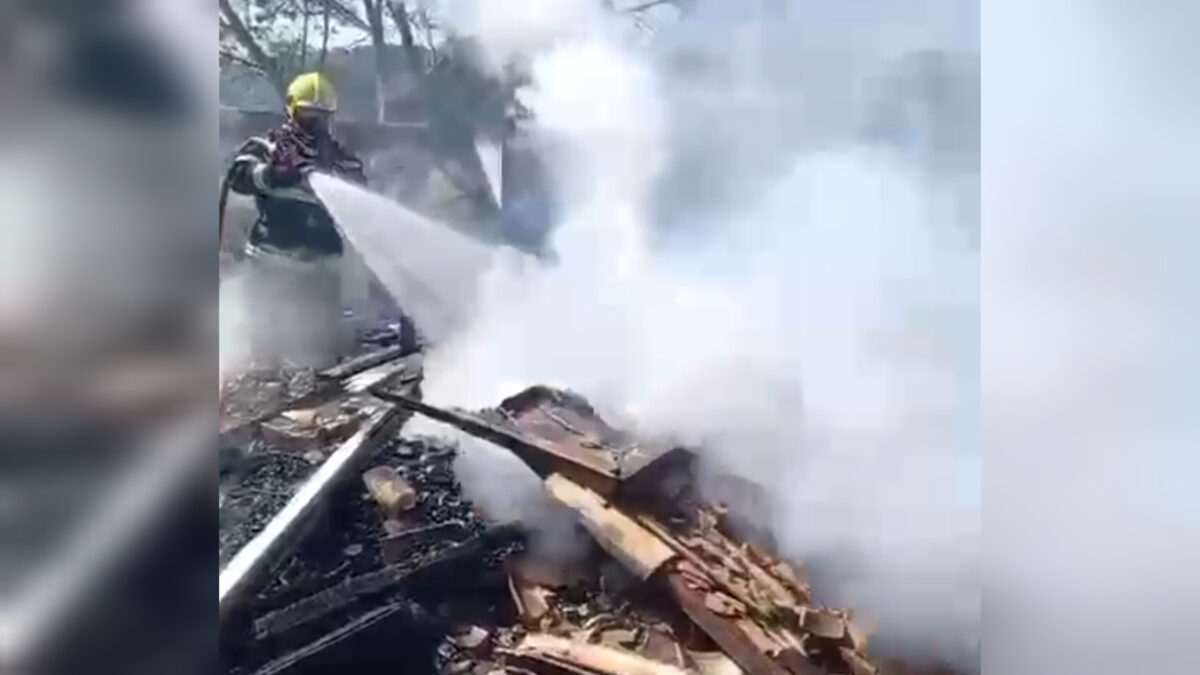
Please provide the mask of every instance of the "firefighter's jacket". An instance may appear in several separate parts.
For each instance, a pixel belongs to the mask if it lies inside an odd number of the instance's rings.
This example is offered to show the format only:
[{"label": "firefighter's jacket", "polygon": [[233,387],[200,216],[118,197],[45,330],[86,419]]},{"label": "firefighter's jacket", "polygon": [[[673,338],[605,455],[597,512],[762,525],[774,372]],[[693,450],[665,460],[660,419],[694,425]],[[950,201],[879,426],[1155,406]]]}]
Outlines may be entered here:
[{"label": "firefighter's jacket", "polygon": [[343,244],[329,213],[304,180],[291,185],[276,185],[274,169],[281,166],[306,166],[362,184],[366,183],[362,162],[348,152],[334,138],[310,134],[290,121],[264,135],[248,139],[238,151],[230,175],[230,189],[237,193],[254,196],[260,214],[249,235],[249,247],[302,259],[342,255]]}]

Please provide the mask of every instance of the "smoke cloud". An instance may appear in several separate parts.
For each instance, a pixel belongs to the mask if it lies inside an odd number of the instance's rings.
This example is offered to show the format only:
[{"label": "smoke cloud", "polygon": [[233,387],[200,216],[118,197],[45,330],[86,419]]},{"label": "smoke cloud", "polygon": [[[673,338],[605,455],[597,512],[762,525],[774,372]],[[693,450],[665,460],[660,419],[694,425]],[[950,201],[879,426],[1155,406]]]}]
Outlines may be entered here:
[{"label": "smoke cloud", "polygon": [[[988,98],[997,102],[986,118],[986,219],[988,346],[984,369],[988,466],[987,560],[989,632],[988,669],[1001,672],[1186,673],[1195,670],[1193,648],[1185,638],[1196,632],[1197,525],[1196,477],[1195,439],[1195,241],[1200,195],[1191,184],[1200,143],[1196,122],[1200,101],[1190,68],[1200,51],[1192,35],[1198,8],[1184,3],[1154,3],[1138,9],[1113,3],[1010,2],[989,9],[988,44],[1014,45],[988,54]],[[1177,649],[1130,650],[1132,644],[1173,644]]]},{"label": "smoke cloud", "polygon": [[[584,2],[538,3],[459,2],[452,9],[465,30],[479,34],[498,64],[518,52],[529,58],[532,84],[520,95],[537,118],[531,131],[546,150],[563,214],[552,240],[559,262],[547,268],[504,254],[481,276],[469,327],[451,336],[427,360],[426,397],[436,403],[480,408],[535,382],[569,387],[585,395],[605,414],[651,432],[672,434],[700,448],[705,460],[768,488],[770,528],[786,552],[807,561],[825,600],[855,607],[879,620],[878,650],[909,656],[946,658],[975,671],[979,652],[979,265],[975,221],[962,206],[962,186],[978,180],[971,168],[933,171],[925,160],[946,149],[929,140],[906,139],[903,151],[865,137],[876,81],[886,80],[894,58],[921,48],[955,49],[961,3],[929,3],[902,13],[884,2],[857,3],[854,17],[802,3],[711,3],[695,17],[662,24],[650,46],[630,41],[618,18]],[[482,504],[536,509],[536,479],[495,481],[517,461],[501,452],[472,447],[461,459],[465,484]]]}]

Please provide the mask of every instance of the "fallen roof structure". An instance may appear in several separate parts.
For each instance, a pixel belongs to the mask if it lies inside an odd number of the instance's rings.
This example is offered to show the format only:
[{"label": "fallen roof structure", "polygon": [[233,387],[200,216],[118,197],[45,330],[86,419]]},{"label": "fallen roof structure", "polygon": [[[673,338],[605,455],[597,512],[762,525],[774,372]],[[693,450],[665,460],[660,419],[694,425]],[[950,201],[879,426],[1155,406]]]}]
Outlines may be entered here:
[{"label": "fallen roof structure", "polygon": [[[488,410],[472,412],[434,406],[421,401],[418,360],[402,364],[389,354],[370,356],[327,373],[297,399],[307,407],[296,411],[273,408],[226,432],[262,444],[298,465],[317,452],[321,464],[296,480],[279,509],[249,545],[243,545],[221,572],[222,646],[227,673],[292,674],[353,667],[354,672],[403,672],[605,674],[745,673],[751,675],[863,675],[914,672],[869,656],[866,633],[851,611],[816,604],[802,572],[758,543],[747,542],[726,506],[707,502],[695,486],[695,456],[685,449],[645,441],[607,424],[580,396],[546,387],[532,387]],[[401,437],[399,427],[416,412],[511,451],[541,478],[548,495],[574,513],[597,546],[570,570],[524,552],[521,523],[492,522],[465,498],[453,470],[456,447],[441,440]],[[359,421],[350,436],[327,411],[354,409]]]},{"label": "fallen roof structure", "polygon": [[[401,395],[376,390],[379,397],[511,449],[544,479],[545,488],[558,502],[576,511],[580,523],[603,549],[639,580],[657,587],[744,672],[753,675],[809,675],[821,672],[872,675],[880,671],[866,656],[866,637],[848,612],[814,605],[808,586],[788,563],[738,539],[723,523],[724,507],[704,503],[696,491],[667,492],[668,475],[691,471],[689,452],[678,448],[647,451],[634,439],[608,426],[579,397],[536,386],[503,402],[497,410],[506,423],[489,422],[485,416],[436,408]],[[531,635],[510,653],[526,657],[540,651],[527,642]],[[552,661],[570,660],[571,650],[556,649]],[[573,633],[579,626],[558,627],[560,632]],[[582,654],[596,658],[598,653],[584,649]],[[636,488],[623,490],[625,481]],[[627,672],[618,668],[601,672]]]}]

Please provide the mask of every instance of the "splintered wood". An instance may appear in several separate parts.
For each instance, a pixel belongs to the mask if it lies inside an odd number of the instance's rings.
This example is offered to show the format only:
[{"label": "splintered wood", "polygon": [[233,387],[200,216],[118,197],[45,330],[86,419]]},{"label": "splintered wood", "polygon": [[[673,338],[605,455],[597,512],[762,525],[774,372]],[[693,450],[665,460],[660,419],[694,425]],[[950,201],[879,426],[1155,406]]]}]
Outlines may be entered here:
[{"label": "splintered wood", "polygon": [[641,579],[647,579],[674,556],[674,551],[663,541],[640,525],[631,517],[607,502],[596,493],[573,482],[560,474],[553,474],[545,480],[546,488],[555,499],[578,512],[582,524],[605,550]]},{"label": "splintered wood", "polygon": [[[509,407],[525,411],[520,421],[520,443],[475,424],[460,421],[459,428],[510,448],[545,478],[544,485],[554,499],[575,511],[579,521],[599,546],[646,586],[658,588],[658,596],[674,601],[675,611],[693,636],[697,629],[728,658],[718,664],[727,671],[730,665],[749,675],[879,675],[880,669],[867,657],[865,631],[852,623],[850,612],[816,605],[803,575],[786,562],[730,535],[725,507],[699,504],[680,487],[674,463],[642,466],[639,476],[653,478],[635,483],[619,472],[566,471],[573,466],[598,467],[608,455],[588,456],[588,447],[601,454],[598,429],[617,437],[586,405],[562,406],[568,396],[537,386],[506,400]],[[629,626],[565,626],[556,611],[556,593],[510,570],[510,592],[527,629],[547,632],[530,635],[510,652],[516,658],[530,659],[559,668],[553,672],[666,674],[698,671],[675,638],[655,633],[653,651],[669,658],[649,659],[651,634],[644,628],[631,631]],[[459,420],[452,414],[427,406],[429,412],[413,404],[413,408],[438,419]],[[639,653],[621,649],[640,640]],[[673,514],[668,527],[657,515]]]},{"label": "splintered wood", "polygon": [[549,599],[552,595],[549,590],[530,581],[510,570],[508,577],[509,590],[515,606],[522,622],[529,629],[540,629],[545,627],[545,622],[550,618],[551,610]]},{"label": "splintered wood", "polygon": [[[683,610],[742,670],[753,675],[809,675],[822,672],[877,675],[878,669],[865,657],[865,638],[860,629],[851,626],[849,612],[813,605],[808,585],[790,565],[729,536],[720,526],[720,511],[702,510],[689,528],[674,532],[647,513],[629,514],[618,505],[556,473],[546,480],[547,489],[557,500],[576,511],[584,528],[590,532],[602,548],[640,579],[665,578],[667,587]],[[543,618],[553,611],[544,590],[512,577],[512,591],[528,627],[544,629]],[[568,660],[577,653],[556,654],[555,659]]]},{"label": "splintered wood", "polygon": [[[730,537],[720,527],[720,513],[703,510],[689,529],[675,534],[649,516],[640,515],[637,520],[662,538],[681,554],[670,570],[683,607],[744,670],[753,673],[767,668],[759,659],[746,657],[744,645],[749,644],[787,671],[799,675],[821,671],[873,675],[879,671],[865,656],[865,638],[860,627],[852,626],[849,612],[812,605],[808,586],[789,565]],[[697,616],[705,612],[715,616]]]},{"label": "splintered wood", "polygon": [[584,643],[541,633],[535,633],[526,636],[511,652],[515,656],[532,658],[546,661],[552,664],[566,664],[583,667],[589,672],[611,675],[688,675],[688,670],[651,660],[629,651],[604,645]]},{"label": "splintered wood", "polygon": [[615,504],[557,474],[546,480],[547,490],[561,502],[577,511],[581,522],[603,548],[641,579],[648,579],[661,571],[681,608],[738,666],[751,675],[807,675],[824,672],[876,675],[879,670],[865,657],[865,640],[859,630],[851,629],[849,613],[813,605],[808,586],[791,566],[731,537],[720,529],[720,510],[704,510],[697,514],[694,525],[684,531],[674,532],[648,514],[629,515]]}]

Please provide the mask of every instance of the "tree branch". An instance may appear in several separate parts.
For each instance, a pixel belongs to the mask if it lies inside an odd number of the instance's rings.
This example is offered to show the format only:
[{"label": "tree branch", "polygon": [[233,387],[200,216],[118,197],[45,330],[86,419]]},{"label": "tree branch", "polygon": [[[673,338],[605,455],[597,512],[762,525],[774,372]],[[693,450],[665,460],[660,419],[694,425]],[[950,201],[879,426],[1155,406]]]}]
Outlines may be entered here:
[{"label": "tree branch", "polygon": [[227,49],[219,49],[219,56],[228,60],[250,68],[261,73],[265,73],[262,67],[253,61],[231,51]]},{"label": "tree branch", "polygon": [[337,19],[346,23],[357,29],[369,32],[370,28],[368,22],[363,19],[354,11],[342,3],[341,0],[319,0],[327,11],[335,15]]},{"label": "tree branch", "polygon": [[416,45],[412,30],[412,24],[405,2],[395,2],[387,0],[387,5],[391,19],[400,33],[403,47],[409,71],[415,76],[419,78],[423,73],[422,59]]},{"label": "tree branch", "polygon": [[376,73],[375,84],[377,108],[377,121],[381,123],[385,121],[386,98],[385,85],[389,78],[389,71],[386,52],[382,12],[382,6],[385,0],[361,0],[368,18],[375,59]]},{"label": "tree branch", "polygon": [[433,32],[435,27],[428,14],[428,10],[422,9],[415,14],[410,15],[415,25],[423,30],[425,38],[425,47],[428,51],[429,57],[426,69],[431,71],[439,58],[437,46]]},{"label": "tree branch", "polygon": [[656,31],[644,18],[637,14],[635,14],[632,16],[636,26],[652,34],[656,33]]},{"label": "tree branch", "polygon": [[636,14],[641,13],[658,6],[663,5],[679,6],[678,0],[648,0],[637,5],[618,10],[623,13]]},{"label": "tree branch", "polygon": [[286,87],[278,70],[278,64],[268,56],[232,7],[229,0],[218,0],[221,14],[238,42],[250,56],[250,60],[257,62],[257,66],[264,74],[280,96],[283,97]]},{"label": "tree branch", "polygon": [[325,64],[328,51],[328,45],[330,33],[330,28],[331,8],[328,2],[324,2],[323,34],[321,52],[319,62],[319,70],[323,72],[325,68]]},{"label": "tree branch", "polygon": [[302,10],[304,15],[301,42],[299,71],[303,71],[307,68],[309,28],[310,20],[310,13],[309,0],[303,0],[302,5]]}]

